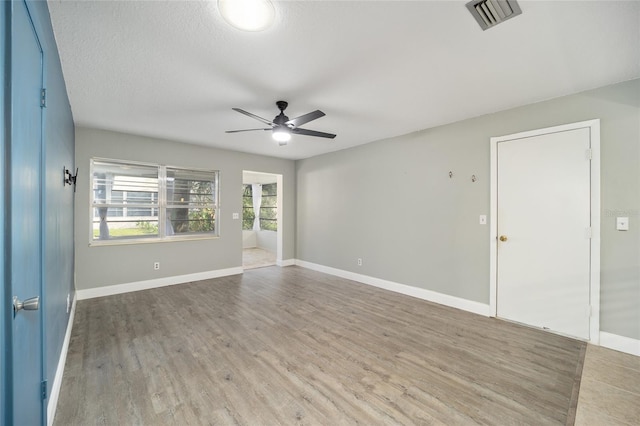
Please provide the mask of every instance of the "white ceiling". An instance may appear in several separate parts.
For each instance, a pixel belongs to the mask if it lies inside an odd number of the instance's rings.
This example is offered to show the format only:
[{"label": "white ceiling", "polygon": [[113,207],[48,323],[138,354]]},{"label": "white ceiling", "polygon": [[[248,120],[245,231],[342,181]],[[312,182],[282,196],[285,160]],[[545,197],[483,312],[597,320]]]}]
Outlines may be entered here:
[{"label": "white ceiling", "polygon": [[[234,30],[218,15],[216,1],[48,1],[76,126],[93,127],[291,159],[305,158],[480,115],[640,77],[640,1],[519,1],[523,14],[483,32],[461,1],[275,1],[276,23],[260,34]],[[328,115],[302,127],[337,134],[334,140],[295,135],[288,146],[279,147],[266,132],[224,134],[225,130],[262,127],[259,122],[231,110],[235,106],[271,120],[277,114],[276,99],[290,102],[286,114],[291,118],[319,109]]]}]

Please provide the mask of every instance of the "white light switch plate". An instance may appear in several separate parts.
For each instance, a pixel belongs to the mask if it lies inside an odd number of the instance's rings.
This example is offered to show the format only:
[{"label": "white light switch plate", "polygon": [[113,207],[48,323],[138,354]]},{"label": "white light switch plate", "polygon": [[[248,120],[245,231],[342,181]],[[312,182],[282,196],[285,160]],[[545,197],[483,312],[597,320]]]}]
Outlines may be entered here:
[{"label": "white light switch plate", "polygon": [[233,219],[239,219],[239,213],[233,213],[232,216]]},{"label": "white light switch plate", "polygon": [[616,229],[620,231],[625,231],[629,230],[629,218],[627,217],[617,217],[616,220]]},{"label": "white light switch plate", "polygon": [[487,216],[485,215],[480,215],[479,218],[479,224],[484,225],[488,224],[487,223]]}]

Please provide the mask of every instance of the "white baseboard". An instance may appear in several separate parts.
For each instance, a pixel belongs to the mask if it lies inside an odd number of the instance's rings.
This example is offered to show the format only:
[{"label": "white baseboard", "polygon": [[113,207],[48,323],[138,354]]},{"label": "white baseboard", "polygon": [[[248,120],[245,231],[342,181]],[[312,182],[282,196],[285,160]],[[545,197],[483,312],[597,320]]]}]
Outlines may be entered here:
[{"label": "white baseboard", "polygon": [[599,344],[604,347],[637,356],[640,356],[640,340],[633,339],[627,337],[601,331],[599,335],[600,335],[600,340]]},{"label": "white baseboard", "polygon": [[296,260],[294,259],[289,259],[285,260],[279,260],[276,262],[277,266],[284,267],[288,266],[292,266],[296,265]]},{"label": "white baseboard", "polygon": [[77,295],[74,295],[62,348],[53,383],[50,395],[49,396],[47,406],[47,425],[50,426],[53,424],[61,388],[66,360],[69,347],[76,307]]},{"label": "white baseboard", "polygon": [[443,305],[485,316],[490,316],[490,307],[489,305],[436,292],[420,288],[368,276],[300,260],[295,260],[296,265],[321,272],[373,286]]},{"label": "white baseboard", "polygon": [[167,286],[233,275],[244,273],[242,267],[230,268],[168,277],[129,283],[100,287],[76,290],[77,300],[82,300],[124,293],[132,292],[154,288]]}]

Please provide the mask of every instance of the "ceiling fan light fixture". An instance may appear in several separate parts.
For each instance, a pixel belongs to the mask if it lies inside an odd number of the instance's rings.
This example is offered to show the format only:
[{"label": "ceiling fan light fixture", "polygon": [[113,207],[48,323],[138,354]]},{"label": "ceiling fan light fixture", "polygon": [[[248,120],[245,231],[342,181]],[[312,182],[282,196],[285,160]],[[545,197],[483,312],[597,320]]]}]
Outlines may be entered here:
[{"label": "ceiling fan light fixture", "polygon": [[273,139],[279,143],[279,145],[286,145],[289,140],[291,139],[291,132],[281,128],[273,131],[272,135]]},{"label": "ceiling fan light fixture", "polygon": [[317,119],[326,116],[324,112],[318,110],[290,119],[283,113],[289,104],[285,101],[277,101],[276,104],[280,112],[272,121],[256,115],[239,108],[231,108],[235,111],[259,121],[265,125],[271,126],[267,128],[259,128],[236,130],[228,130],[224,133],[235,133],[251,131],[267,131],[271,130],[273,139],[281,146],[286,145],[291,138],[292,133],[300,135],[326,138],[333,139],[337,136],[334,134],[307,129],[300,127],[300,126]]},{"label": "ceiling fan light fixture", "polygon": [[218,8],[224,20],[235,28],[246,31],[261,31],[266,29],[272,25],[275,19],[275,10],[273,5],[270,0],[217,0]]}]

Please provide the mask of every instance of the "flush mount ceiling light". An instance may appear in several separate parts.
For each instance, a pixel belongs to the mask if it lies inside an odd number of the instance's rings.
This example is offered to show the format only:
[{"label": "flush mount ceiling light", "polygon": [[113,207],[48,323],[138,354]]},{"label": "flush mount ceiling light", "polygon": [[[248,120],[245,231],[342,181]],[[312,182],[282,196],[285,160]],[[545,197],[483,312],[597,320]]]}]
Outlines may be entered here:
[{"label": "flush mount ceiling light", "polygon": [[275,18],[275,10],[273,4],[268,0],[218,0],[218,7],[221,14],[225,21],[236,28],[246,31],[261,31],[266,29],[271,26]]}]

